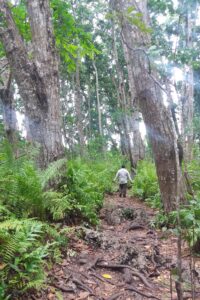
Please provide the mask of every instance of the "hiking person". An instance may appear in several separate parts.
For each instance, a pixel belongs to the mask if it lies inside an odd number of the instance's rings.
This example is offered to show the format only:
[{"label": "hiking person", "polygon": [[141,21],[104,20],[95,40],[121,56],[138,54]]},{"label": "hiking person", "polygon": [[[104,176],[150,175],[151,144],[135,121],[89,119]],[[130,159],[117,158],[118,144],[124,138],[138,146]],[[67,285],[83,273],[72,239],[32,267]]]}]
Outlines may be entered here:
[{"label": "hiking person", "polygon": [[126,197],[127,185],[129,179],[131,183],[133,182],[128,171],[123,164],[119,170],[118,170],[114,179],[115,182],[118,178],[119,188],[119,196],[121,197],[123,197],[121,196]]}]

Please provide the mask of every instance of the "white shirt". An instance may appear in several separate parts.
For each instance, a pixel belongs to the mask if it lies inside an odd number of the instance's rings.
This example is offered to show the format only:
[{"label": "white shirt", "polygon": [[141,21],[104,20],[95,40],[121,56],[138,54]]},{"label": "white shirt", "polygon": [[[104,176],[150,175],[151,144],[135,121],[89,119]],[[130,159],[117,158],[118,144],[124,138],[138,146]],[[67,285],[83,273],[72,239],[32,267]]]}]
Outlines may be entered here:
[{"label": "white shirt", "polygon": [[129,179],[132,183],[132,180],[129,173],[125,168],[121,168],[117,173],[114,180],[118,179],[119,184],[126,184],[128,181]]}]

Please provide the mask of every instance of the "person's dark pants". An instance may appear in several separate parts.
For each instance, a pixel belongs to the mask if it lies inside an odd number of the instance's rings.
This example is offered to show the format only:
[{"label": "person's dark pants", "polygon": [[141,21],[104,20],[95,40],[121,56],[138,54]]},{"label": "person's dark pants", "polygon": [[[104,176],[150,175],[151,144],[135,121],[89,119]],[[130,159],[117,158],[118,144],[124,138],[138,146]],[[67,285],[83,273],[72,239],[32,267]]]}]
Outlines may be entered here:
[{"label": "person's dark pants", "polygon": [[127,183],[123,184],[119,184],[119,196],[121,197],[123,197],[121,196],[126,197],[127,185]]}]

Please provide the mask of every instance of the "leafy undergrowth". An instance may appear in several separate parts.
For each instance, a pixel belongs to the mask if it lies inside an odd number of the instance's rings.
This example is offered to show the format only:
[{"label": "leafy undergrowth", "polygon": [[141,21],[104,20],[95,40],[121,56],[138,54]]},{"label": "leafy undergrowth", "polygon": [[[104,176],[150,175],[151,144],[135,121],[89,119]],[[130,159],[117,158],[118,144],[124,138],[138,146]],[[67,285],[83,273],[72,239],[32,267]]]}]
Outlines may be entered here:
[{"label": "leafy undergrowth", "polygon": [[[24,153],[24,145],[21,150],[22,154],[15,158],[11,148],[7,143],[1,143],[0,148],[0,182],[1,186],[0,203],[0,299],[4,300],[11,299],[22,299],[25,292],[43,287],[47,279],[46,275],[53,265],[60,262],[71,251],[67,248],[71,240],[71,225],[81,225],[86,227],[99,226],[99,212],[102,207],[105,193],[112,193],[114,189],[112,180],[123,159],[119,154],[106,153],[102,156],[94,155],[93,158],[83,160],[78,158],[68,161],[63,159],[51,164],[47,170],[43,171],[37,169],[34,163],[34,154],[32,150]],[[151,207],[160,208],[160,199],[155,167],[151,162],[144,161],[139,164],[132,192],[148,203]],[[192,246],[196,244],[200,235],[200,209],[198,200],[192,199],[189,206],[181,210],[181,219],[186,239]],[[161,211],[157,216],[157,221],[150,224],[165,226],[168,221]],[[199,186],[198,176],[195,175],[194,185],[198,190]],[[176,213],[171,213],[170,218],[171,225],[176,218]],[[128,217],[132,216],[132,211],[127,210],[123,212]],[[190,171],[194,169],[196,174],[198,170],[195,165]],[[56,185],[56,190],[49,187]]]},{"label": "leafy undergrowth", "polygon": [[0,299],[20,299],[23,293],[31,289],[38,289],[43,286],[46,276],[44,271],[44,267],[47,262],[47,258],[56,262],[57,259],[60,258],[59,247],[67,243],[67,239],[63,237],[51,226],[42,222],[31,219],[17,219],[11,218],[0,223],[0,271],[1,269],[0,278],[1,283],[0,292]]},{"label": "leafy undergrowth", "polygon": [[[161,201],[157,177],[154,163],[147,160],[145,160],[138,163],[137,172],[136,176],[135,176],[132,190],[132,194],[136,196],[147,203],[150,207],[158,209],[158,211],[155,217],[152,221],[152,226],[165,229],[166,231],[169,227],[171,231],[174,230],[174,233],[177,233],[176,224],[177,226],[177,212],[175,211],[166,216],[163,211]],[[195,158],[188,166],[188,171],[195,197],[188,196],[188,204],[181,207],[180,212],[181,229],[183,238],[189,243],[190,247],[198,253],[200,250],[200,184],[200,176],[199,159]]]},{"label": "leafy undergrowth", "polygon": [[138,163],[136,175],[134,178],[133,186],[132,190],[132,194],[142,200],[148,203],[151,207],[156,208],[161,208],[161,204],[159,188],[158,181],[156,173],[155,165],[152,161],[144,160]]},{"label": "leafy undergrowth", "polygon": [[[0,147],[0,182],[1,186],[0,203],[0,299],[19,299],[27,290],[38,289],[44,285],[46,274],[45,269],[51,267],[52,263],[59,261],[66,250],[70,228],[62,225],[76,224],[82,221],[86,224],[90,224],[94,225],[98,224],[98,212],[102,205],[105,192],[113,192],[112,180],[121,160],[120,156],[109,153],[102,158],[84,161],[78,158],[67,162],[65,158],[52,164],[47,170],[43,171],[38,170],[34,163],[34,154],[32,150],[25,154],[23,145],[21,149],[22,155],[19,155],[16,159],[11,147],[6,143],[2,143]],[[57,182],[57,188],[54,190],[49,188],[49,182],[53,183]]]}]

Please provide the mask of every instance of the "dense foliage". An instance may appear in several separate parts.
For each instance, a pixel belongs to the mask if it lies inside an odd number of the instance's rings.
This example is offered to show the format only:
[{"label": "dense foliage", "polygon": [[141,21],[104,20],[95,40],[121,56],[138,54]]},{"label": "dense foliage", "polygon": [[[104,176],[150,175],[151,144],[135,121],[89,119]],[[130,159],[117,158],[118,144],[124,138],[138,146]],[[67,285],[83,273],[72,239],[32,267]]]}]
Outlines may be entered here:
[{"label": "dense foliage", "polygon": [[[117,154],[108,153],[102,158],[99,154],[93,159],[87,158],[87,160],[75,158],[68,162],[64,159],[50,165],[48,169],[44,171],[38,170],[32,159],[34,156],[33,149],[25,153],[24,144],[20,148],[23,153],[16,159],[11,146],[6,142],[2,142],[0,148],[1,165],[0,163],[1,185],[0,208],[0,271],[0,280],[1,284],[0,293],[0,299],[11,299],[31,288],[38,288],[44,283],[45,277],[44,268],[49,261],[59,259],[61,252],[62,246],[66,246],[67,238],[65,231],[53,224],[53,221],[58,221],[62,223],[69,224],[85,223],[94,225],[98,223],[97,213],[103,202],[104,193],[113,191],[112,181],[115,173],[121,162],[122,158]],[[57,183],[57,191],[49,187],[50,183]]]},{"label": "dense foliage", "polygon": [[157,177],[154,163],[152,161],[148,160],[143,160],[145,161],[140,161],[138,164],[136,176],[134,178],[132,193],[136,196],[150,204],[150,206],[159,208],[161,206],[159,189]]},{"label": "dense foliage", "polygon": [[145,200],[151,207],[159,209],[156,218],[152,221],[152,225],[155,226],[162,227],[164,231],[168,228],[176,228],[172,231],[176,232],[177,216],[180,215],[181,227],[183,234],[184,238],[189,242],[190,246],[199,251],[197,246],[199,242],[200,238],[200,182],[199,155],[199,151],[195,150],[195,159],[192,160],[188,166],[188,171],[192,185],[194,195],[188,195],[188,204],[181,207],[179,212],[175,211],[171,212],[168,216],[164,215],[161,203],[157,177],[156,174],[155,165],[151,161],[147,160],[142,161],[138,164],[137,173],[134,180],[132,191],[133,195],[138,196],[141,200]]}]

